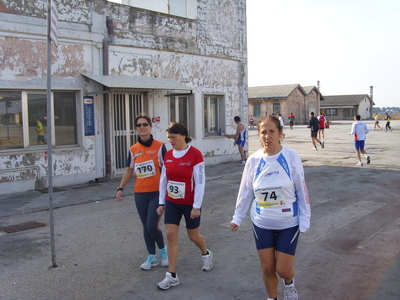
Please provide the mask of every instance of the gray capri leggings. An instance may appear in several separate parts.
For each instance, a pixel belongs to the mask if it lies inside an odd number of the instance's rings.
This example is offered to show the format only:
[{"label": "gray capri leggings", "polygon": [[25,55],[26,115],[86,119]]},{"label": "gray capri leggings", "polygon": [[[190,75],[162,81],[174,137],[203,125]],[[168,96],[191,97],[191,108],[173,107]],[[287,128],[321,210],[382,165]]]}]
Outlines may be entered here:
[{"label": "gray capri leggings", "polygon": [[146,246],[149,254],[155,255],[156,251],[155,244],[161,249],[165,247],[163,235],[161,230],[159,230],[159,222],[160,218],[156,211],[159,205],[159,192],[149,192],[145,193],[135,193],[135,201],[137,210],[140,218],[143,225],[143,234]]}]

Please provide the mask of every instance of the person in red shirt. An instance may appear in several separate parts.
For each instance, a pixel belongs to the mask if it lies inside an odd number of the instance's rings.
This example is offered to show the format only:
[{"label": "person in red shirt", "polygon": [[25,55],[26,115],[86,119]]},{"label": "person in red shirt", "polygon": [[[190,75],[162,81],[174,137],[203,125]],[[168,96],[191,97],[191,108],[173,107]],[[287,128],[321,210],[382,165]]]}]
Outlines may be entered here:
[{"label": "person in red shirt", "polygon": [[173,149],[167,152],[164,159],[164,164],[161,175],[159,205],[157,212],[160,216],[164,213],[164,221],[166,226],[169,264],[169,269],[164,280],[158,283],[157,288],[165,290],[180,283],[176,268],[178,253],[178,244],[179,226],[182,216],[185,218],[188,237],[201,250],[203,262],[203,271],[210,271],[213,267],[212,259],[213,255],[211,251],[207,249],[205,239],[200,233],[200,218],[205,186],[205,180],[204,161],[202,153],[196,148],[190,145],[191,137],[189,137],[187,128],[182,123],[171,123],[167,130],[167,137]]},{"label": "person in red shirt", "polygon": [[[320,113],[320,114],[317,118],[319,122],[319,131],[318,129],[319,140],[321,140],[323,144],[324,142],[324,132],[325,126],[327,122],[327,120],[323,113]],[[321,137],[322,135],[322,139]]]},{"label": "person in red shirt", "polygon": [[[143,234],[148,253],[148,259],[139,267],[143,270],[148,270],[160,264],[160,257],[162,266],[168,266],[168,261],[167,248],[165,247],[163,235],[159,226],[160,218],[157,213],[159,193],[159,184],[164,157],[167,150],[164,143],[154,139],[150,132],[152,128],[151,119],[145,115],[140,115],[136,117],[134,122],[136,131],[139,136],[138,142],[131,146],[127,162],[127,167],[117,190],[116,198],[119,202],[123,200],[123,189],[134,175],[136,178],[134,189],[134,195],[136,207],[143,226]],[[161,252],[159,257],[156,253],[156,243]]]},{"label": "person in red shirt", "polygon": [[295,121],[295,117],[292,112],[291,112],[289,116],[288,116],[290,128],[291,130],[293,129],[294,121]]}]

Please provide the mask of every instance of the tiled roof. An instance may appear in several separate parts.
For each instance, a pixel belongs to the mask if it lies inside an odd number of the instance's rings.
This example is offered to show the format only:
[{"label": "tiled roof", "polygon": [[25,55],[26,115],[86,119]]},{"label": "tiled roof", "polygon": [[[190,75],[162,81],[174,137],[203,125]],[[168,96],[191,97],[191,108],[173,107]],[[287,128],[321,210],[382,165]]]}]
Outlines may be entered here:
[{"label": "tiled roof", "polygon": [[306,92],[308,95],[314,88],[317,89],[315,86],[303,86],[303,88]]},{"label": "tiled roof", "polygon": [[338,95],[324,96],[324,101],[321,102],[321,107],[324,106],[334,106],[339,105],[337,106],[348,105],[358,105],[366,98],[368,98],[368,100],[371,100],[368,94],[357,94],[355,95]]},{"label": "tiled roof", "polygon": [[256,98],[286,98],[297,88],[299,88],[305,95],[306,93],[302,87],[298,84],[289,84],[287,85],[279,85],[267,86],[249,87],[248,90],[248,97],[249,99]]}]

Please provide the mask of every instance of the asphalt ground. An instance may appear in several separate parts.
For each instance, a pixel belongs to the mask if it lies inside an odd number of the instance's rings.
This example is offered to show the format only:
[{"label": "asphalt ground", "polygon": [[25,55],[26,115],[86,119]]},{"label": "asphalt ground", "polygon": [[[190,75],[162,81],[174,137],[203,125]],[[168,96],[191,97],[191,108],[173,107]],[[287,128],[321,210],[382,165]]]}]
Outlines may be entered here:
[{"label": "asphalt ground", "polygon": [[[207,183],[202,213],[201,230],[209,248],[214,254],[214,269],[209,272],[201,272],[201,253],[187,238],[183,221],[180,231],[178,269],[181,284],[166,291],[157,290],[156,284],[163,279],[167,268],[157,267],[145,272],[138,268],[147,256],[142,235],[142,227],[137,214],[132,193],[125,189],[123,202],[117,202],[114,197],[119,180],[56,189],[53,195],[55,232],[55,260],[58,267],[52,267],[49,218],[49,195],[35,191],[0,196],[0,299],[183,299],[266,299],[249,216],[236,234],[230,231],[229,224],[232,217],[241,176],[239,161],[206,167]],[[357,167],[352,138],[349,134],[351,122],[333,122],[325,134],[325,148],[312,151],[309,129],[304,126],[296,126],[292,131],[286,126],[283,144],[298,151],[303,161],[312,209],[311,229],[300,237],[295,260],[296,284],[300,299],[366,299],[400,299],[400,204],[399,200],[400,168],[400,121],[392,121],[393,132],[372,131],[367,135],[366,150],[371,157],[371,164]],[[256,130],[249,130],[249,154],[260,148]],[[27,230],[21,230],[24,222],[36,222],[44,226]],[[284,299],[280,280],[280,299]],[[367,121],[368,126],[373,129],[373,121]],[[14,228],[18,231],[6,233]]]}]

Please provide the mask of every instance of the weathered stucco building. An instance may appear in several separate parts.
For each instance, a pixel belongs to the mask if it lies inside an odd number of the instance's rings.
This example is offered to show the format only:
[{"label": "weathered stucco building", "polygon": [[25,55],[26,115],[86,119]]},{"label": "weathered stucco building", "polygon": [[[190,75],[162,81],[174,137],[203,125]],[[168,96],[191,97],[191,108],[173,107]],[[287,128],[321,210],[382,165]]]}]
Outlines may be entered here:
[{"label": "weathered stucco building", "polygon": [[296,124],[306,124],[309,119],[309,113],[312,111],[318,115],[319,111],[319,103],[321,95],[318,89],[314,86],[303,87],[299,84],[291,84],[287,85],[277,85],[269,86],[249,87],[248,97],[249,107],[249,115],[253,115],[256,121],[267,115],[274,113],[275,114],[281,113],[286,123],[288,124],[288,117],[290,113],[294,114],[296,120]]},{"label": "weathered stucco building", "polygon": [[155,0],[141,1],[121,0],[122,4],[99,0],[66,0],[54,1],[58,14],[58,44],[52,43],[51,76],[52,115],[47,117],[47,72],[46,57],[48,0],[0,0],[0,191],[7,193],[47,187],[47,146],[40,139],[52,138],[53,182],[55,187],[117,177],[124,171],[128,148],[137,141],[132,122],[138,113],[147,113],[153,120],[153,136],[167,143],[165,130],[171,120],[185,123],[193,139],[192,144],[201,150],[207,165],[238,159],[237,147],[233,147],[231,141],[217,134],[220,128],[231,134],[235,131],[234,116],[247,117],[247,75],[246,8],[245,0]]}]

